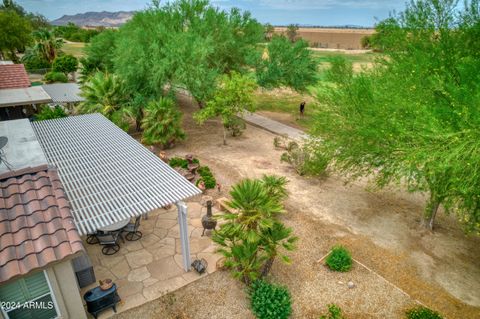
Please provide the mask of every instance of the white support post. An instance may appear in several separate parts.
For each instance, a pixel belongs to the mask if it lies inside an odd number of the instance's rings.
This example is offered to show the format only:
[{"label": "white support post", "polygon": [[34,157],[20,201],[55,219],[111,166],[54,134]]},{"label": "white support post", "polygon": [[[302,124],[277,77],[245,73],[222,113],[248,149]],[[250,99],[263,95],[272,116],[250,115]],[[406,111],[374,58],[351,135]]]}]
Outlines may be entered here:
[{"label": "white support post", "polygon": [[178,211],[178,221],[180,229],[180,237],[182,252],[184,269],[187,273],[191,267],[190,252],[190,248],[188,231],[187,216],[187,205],[181,201],[176,203]]}]

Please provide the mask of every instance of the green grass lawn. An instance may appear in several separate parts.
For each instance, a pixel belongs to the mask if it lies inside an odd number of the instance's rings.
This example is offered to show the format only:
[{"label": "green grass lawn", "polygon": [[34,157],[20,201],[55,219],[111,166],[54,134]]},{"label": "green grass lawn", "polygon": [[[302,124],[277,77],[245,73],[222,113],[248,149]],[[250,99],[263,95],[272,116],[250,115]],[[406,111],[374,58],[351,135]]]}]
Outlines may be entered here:
[{"label": "green grass lawn", "polygon": [[[310,128],[313,122],[313,115],[320,110],[322,104],[315,100],[315,85],[307,89],[310,93],[299,94],[288,90],[280,90],[270,91],[258,90],[254,97],[256,108],[260,111],[276,112],[290,115],[290,122],[296,125],[306,129]],[[328,68],[330,59],[336,56],[342,56],[353,64],[355,72],[361,72],[361,67],[371,64],[381,54],[375,53],[367,53],[349,54],[341,52],[331,51],[312,51],[313,56],[318,63],[318,82],[326,81],[325,76],[325,72]],[[298,114],[299,110],[299,105],[302,100],[307,101],[306,114],[304,118],[299,118]]]},{"label": "green grass lawn", "polygon": [[83,50],[85,46],[85,43],[84,43],[78,42],[80,43],[64,43],[62,49],[66,54],[69,54],[74,56],[78,58],[80,58],[84,56],[84,54]]},{"label": "green grass lawn", "polygon": [[312,49],[312,54],[318,63],[328,63],[331,58],[338,56],[344,57],[348,61],[352,63],[373,63],[376,58],[380,56],[380,54],[371,52],[367,53],[361,53],[353,54],[341,52],[333,51],[313,51]]}]

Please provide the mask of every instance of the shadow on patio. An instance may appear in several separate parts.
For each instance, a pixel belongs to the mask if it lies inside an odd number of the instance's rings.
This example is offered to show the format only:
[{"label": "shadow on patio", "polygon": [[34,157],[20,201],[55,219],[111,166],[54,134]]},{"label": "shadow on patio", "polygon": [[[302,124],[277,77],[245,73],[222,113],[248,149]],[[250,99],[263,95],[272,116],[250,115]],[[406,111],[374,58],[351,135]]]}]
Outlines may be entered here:
[{"label": "shadow on patio", "polygon": [[[99,244],[90,245],[86,243],[84,237],[84,245],[93,265],[97,282],[81,289],[81,295],[91,288],[98,286],[98,280],[110,278],[116,283],[122,302],[118,304],[117,313],[155,299],[167,293],[178,289],[206,275],[206,273],[201,276],[193,270],[188,273],[184,271],[183,267],[177,208],[173,205],[169,210],[158,209],[149,213],[147,219],[141,219],[140,229],[144,236],[136,241],[130,241],[120,242],[120,251],[111,256],[103,255]],[[221,256],[215,253],[215,247],[210,238],[209,231],[205,236],[201,236],[203,230],[201,218],[207,211],[199,202],[187,202],[188,208],[188,231],[190,235],[190,244],[191,260],[204,258],[208,263],[207,274],[216,271],[216,262]],[[99,314],[99,318],[107,318],[113,315],[113,310],[109,309]],[[212,212],[216,213],[215,207]]]}]

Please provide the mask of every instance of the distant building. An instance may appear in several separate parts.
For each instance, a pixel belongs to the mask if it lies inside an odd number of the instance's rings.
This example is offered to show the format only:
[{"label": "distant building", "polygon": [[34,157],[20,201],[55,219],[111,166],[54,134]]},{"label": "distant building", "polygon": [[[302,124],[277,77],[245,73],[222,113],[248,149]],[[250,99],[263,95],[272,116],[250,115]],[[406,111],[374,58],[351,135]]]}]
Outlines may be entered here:
[{"label": "distant building", "polygon": [[52,100],[48,94],[44,91],[42,87],[32,87],[27,73],[23,64],[0,64],[0,120],[7,120],[27,118],[33,115],[37,110],[37,105],[51,102]]}]

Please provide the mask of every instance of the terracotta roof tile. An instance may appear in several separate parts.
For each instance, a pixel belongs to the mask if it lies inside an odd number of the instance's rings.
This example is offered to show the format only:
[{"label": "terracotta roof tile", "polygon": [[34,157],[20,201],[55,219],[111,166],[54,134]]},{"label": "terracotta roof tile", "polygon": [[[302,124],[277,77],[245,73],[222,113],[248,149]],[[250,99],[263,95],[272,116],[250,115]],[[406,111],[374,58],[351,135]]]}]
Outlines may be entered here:
[{"label": "terracotta roof tile", "polygon": [[69,204],[56,170],[43,165],[36,168],[25,169],[0,176],[0,283],[17,276],[23,275],[34,269],[42,267],[84,250],[80,237],[74,223]]},{"label": "terracotta roof tile", "polygon": [[25,69],[23,64],[12,64],[8,65],[0,65],[0,89],[17,88],[21,88],[30,87],[31,85],[28,75]]}]

